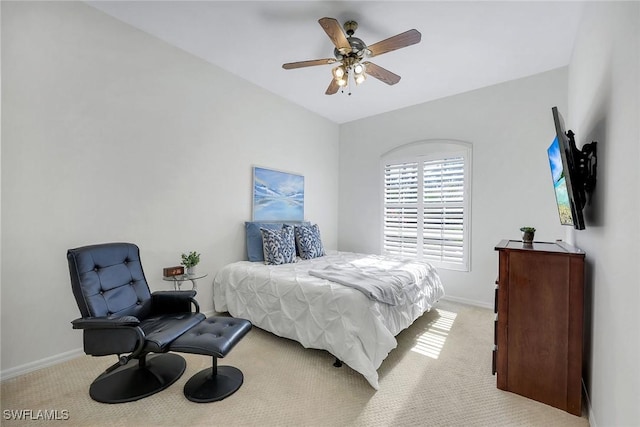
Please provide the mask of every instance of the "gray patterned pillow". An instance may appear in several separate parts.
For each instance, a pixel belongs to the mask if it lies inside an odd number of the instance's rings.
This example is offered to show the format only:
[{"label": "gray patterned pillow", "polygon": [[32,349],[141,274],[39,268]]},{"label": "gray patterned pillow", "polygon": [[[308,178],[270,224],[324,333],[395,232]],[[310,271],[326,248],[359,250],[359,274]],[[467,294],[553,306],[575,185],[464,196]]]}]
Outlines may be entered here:
[{"label": "gray patterned pillow", "polygon": [[281,229],[275,230],[264,228],[260,228],[263,241],[263,251],[265,264],[272,265],[291,263],[295,262],[296,258],[296,250],[294,236],[294,227],[289,225],[284,225]]},{"label": "gray patterned pillow", "polygon": [[295,239],[299,254],[302,259],[311,259],[323,256],[325,255],[325,253],[321,239],[318,225],[316,224],[309,226],[295,226]]}]

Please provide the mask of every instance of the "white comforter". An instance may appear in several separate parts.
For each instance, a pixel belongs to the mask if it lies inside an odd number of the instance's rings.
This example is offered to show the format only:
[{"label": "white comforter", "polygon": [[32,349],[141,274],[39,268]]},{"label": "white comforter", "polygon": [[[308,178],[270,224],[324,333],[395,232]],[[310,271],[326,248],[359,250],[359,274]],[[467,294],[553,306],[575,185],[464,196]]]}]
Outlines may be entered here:
[{"label": "white comforter", "polygon": [[[242,261],[230,264],[219,271],[214,280],[214,307],[217,312],[229,312],[232,316],[249,319],[255,326],[281,336],[298,341],[306,348],[324,349],[363,375],[375,389],[379,388],[377,369],[388,354],[398,344],[394,336],[410,325],[445,294],[436,270],[429,263],[416,261],[408,263],[395,258],[344,252],[330,252],[325,256],[311,260],[302,260],[296,263],[272,266],[257,262]],[[353,263],[359,266],[374,265],[381,268],[396,269],[400,266],[411,271],[416,281],[405,287],[401,304],[395,306],[371,300],[359,290],[334,282],[309,275],[307,271],[321,269],[337,263]]]}]

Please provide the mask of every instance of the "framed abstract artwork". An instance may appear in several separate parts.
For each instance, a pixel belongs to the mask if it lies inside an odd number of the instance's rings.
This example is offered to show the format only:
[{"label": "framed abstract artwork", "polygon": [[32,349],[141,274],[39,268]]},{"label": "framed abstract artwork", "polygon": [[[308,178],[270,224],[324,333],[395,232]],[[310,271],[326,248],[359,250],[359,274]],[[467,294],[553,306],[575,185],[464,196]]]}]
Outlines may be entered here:
[{"label": "framed abstract artwork", "polygon": [[304,221],[304,176],[258,167],[253,167],[253,221]]}]

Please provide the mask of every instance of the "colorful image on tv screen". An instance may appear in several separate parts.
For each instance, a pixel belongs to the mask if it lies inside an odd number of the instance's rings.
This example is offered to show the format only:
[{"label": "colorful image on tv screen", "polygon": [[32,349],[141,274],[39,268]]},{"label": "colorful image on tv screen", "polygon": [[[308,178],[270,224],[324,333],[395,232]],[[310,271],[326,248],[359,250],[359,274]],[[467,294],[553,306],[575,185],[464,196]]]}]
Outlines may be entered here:
[{"label": "colorful image on tv screen", "polygon": [[563,167],[563,165],[557,136],[551,145],[548,149],[548,154],[551,171],[559,214],[561,223],[565,225],[573,225],[570,205],[567,187]]}]

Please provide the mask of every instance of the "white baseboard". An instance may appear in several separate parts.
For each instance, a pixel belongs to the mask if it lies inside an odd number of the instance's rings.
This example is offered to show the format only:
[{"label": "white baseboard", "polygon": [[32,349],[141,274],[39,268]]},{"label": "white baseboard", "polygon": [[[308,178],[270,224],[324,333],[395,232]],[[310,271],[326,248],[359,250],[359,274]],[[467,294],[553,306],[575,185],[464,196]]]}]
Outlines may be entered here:
[{"label": "white baseboard", "polygon": [[[67,361],[85,354],[82,348],[71,350],[66,352],[51,356],[25,364],[4,370],[5,371],[0,371],[0,381],[11,379],[21,375]],[[208,317],[218,314],[213,310],[209,310],[202,313]]]},{"label": "white baseboard", "polygon": [[0,372],[0,381],[7,380],[34,371],[61,363],[84,355],[84,351],[80,348],[79,348],[38,360],[25,364],[4,370]]},{"label": "white baseboard", "polygon": [[457,297],[445,295],[442,299],[464,304],[483,308],[492,309],[494,308],[492,304],[484,302],[473,300]]},{"label": "white baseboard", "polygon": [[597,426],[595,418],[588,393],[583,378],[582,383],[583,391],[585,399],[585,402],[587,406],[587,413],[589,424],[590,427],[597,427]]}]

